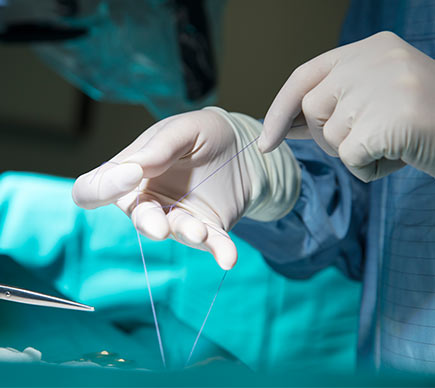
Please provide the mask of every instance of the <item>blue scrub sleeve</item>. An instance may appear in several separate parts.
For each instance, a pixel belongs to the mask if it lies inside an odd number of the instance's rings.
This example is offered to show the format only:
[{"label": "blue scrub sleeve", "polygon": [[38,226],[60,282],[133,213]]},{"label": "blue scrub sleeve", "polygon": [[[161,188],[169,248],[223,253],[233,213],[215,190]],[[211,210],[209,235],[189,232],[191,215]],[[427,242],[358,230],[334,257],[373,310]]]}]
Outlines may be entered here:
[{"label": "blue scrub sleeve", "polygon": [[268,264],[274,269],[285,276],[298,279],[307,278],[324,268],[331,265],[336,266],[348,276],[354,279],[361,279],[362,263],[369,196],[368,185],[356,179],[338,159],[327,155],[311,140],[295,140],[287,142],[299,162],[302,173],[302,182],[300,196],[293,210],[284,218],[271,222],[259,222],[244,217],[232,231],[261,252]]}]

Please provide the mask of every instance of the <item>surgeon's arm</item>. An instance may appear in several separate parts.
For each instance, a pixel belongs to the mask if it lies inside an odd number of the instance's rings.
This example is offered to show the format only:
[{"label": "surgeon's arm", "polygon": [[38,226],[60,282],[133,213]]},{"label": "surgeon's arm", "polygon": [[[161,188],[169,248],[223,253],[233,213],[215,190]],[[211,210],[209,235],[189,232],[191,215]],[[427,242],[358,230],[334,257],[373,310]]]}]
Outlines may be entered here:
[{"label": "surgeon's arm", "polygon": [[311,140],[287,141],[299,163],[302,173],[302,180],[300,196],[292,211],[284,217],[276,221],[263,223],[244,218],[234,227],[234,232],[260,251],[268,263],[277,271],[291,278],[307,278],[326,266],[335,265],[352,278],[360,278],[361,272],[369,185],[355,179],[338,159],[328,156]]}]

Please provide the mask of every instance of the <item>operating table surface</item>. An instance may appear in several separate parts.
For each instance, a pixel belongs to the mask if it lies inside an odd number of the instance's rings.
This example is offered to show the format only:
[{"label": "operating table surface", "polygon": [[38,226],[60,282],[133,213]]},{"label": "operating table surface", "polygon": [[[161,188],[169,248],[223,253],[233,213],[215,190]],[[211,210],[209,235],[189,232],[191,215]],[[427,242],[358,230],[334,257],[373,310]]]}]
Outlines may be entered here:
[{"label": "operating table surface", "polygon": [[[62,363],[82,360],[84,355],[95,354],[104,351],[118,354],[121,359],[134,361],[135,368],[157,369],[160,367],[160,359],[156,348],[147,344],[139,344],[114,326],[97,312],[92,313],[72,310],[68,310],[13,303],[0,300],[0,347],[10,347],[21,351],[29,346],[41,351],[44,362],[53,363]],[[0,283],[12,283],[19,287],[33,290],[55,296],[64,297],[41,280],[36,278],[28,271],[6,256],[0,256],[1,262]]]}]

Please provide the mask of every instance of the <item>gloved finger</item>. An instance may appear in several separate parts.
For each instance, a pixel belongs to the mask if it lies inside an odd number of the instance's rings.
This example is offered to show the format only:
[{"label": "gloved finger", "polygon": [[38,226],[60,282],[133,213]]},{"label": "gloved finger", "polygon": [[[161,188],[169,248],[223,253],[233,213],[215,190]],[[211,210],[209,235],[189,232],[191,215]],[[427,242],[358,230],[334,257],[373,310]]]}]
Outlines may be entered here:
[{"label": "gloved finger", "polygon": [[[344,164],[351,168],[361,168],[370,164],[376,160],[376,156],[370,154],[364,144],[363,145],[364,139],[363,134],[358,131],[358,127],[354,126],[349,134],[341,143],[338,150],[339,155]],[[380,154],[378,158],[383,157]]]},{"label": "gloved finger", "polygon": [[207,238],[203,244],[206,248],[214,257],[219,266],[223,269],[226,270],[233,268],[237,261],[237,250],[235,245],[228,234],[222,229],[214,225],[206,224],[207,230]]},{"label": "gloved finger", "polygon": [[171,121],[175,119],[181,115],[175,115],[162,120],[157,122],[147,129],[140,135],[130,144],[121,151],[111,159],[108,163],[114,163],[119,164],[131,155],[135,153],[145,146],[162,127],[166,125]]},{"label": "gloved finger", "polygon": [[139,183],[143,176],[143,170],[139,165],[130,163],[121,164],[120,161],[124,159],[129,155],[136,152],[144,146],[162,126],[173,120],[176,116],[161,121],[153,125],[128,146],[110,160],[104,163],[100,166],[81,176],[77,179],[73,187],[72,193],[73,199],[78,206],[87,209],[91,209],[112,203],[136,187]]},{"label": "gloved finger", "polygon": [[351,173],[361,180],[367,183],[379,179],[388,175],[391,173],[396,171],[407,164],[401,160],[393,160],[382,158],[383,159],[373,161],[367,165],[360,167],[348,167]]},{"label": "gloved finger", "polygon": [[75,182],[72,191],[72,196],[75,203],[79,206],[86,209],[92,209],[101,206],[107,205],[116,201],[121,196],[127,193],[136,187],[140,182],[143,176],[143,169],[137,164],[130,163],[114,165],[109,162],[81,176]]},{"label": "gloved finger", "polygon": [[377,139],[373,136],[370,137],[362,135],[362,129],[355,125],[349,134],[341,143],[338,150],[340,158],[352,173],[364,182],[369,182],[387,175],[392,172],[402,167],[406,164],[400,159],[388,159],[384,157],[385,149],[381,140]]},{"label": "gloved finger", "polygon": [[203,243],[207,237],[207,229],[203,222],[198,219],[183,209],[175,208],[169,212],[167,216],[169,223],[171,232],[174,237],[181,242],[186,243],[186,245],[194,245]]},{"label": "gloved finger", "polygon": [[[148,199],[149,197],[145,195],[141,198],[139,203],[131,211],[130,217],[135,227],[140,233],[153,240],[162,240],[168,238],[170,231],[169,223],[166,214],[162,208],[161,204],[157,201]],[[124,211],[128,214],[129,210]]]},{"label": "gloved finger", "polygon": [[292,124],[291,132],[290,130],[287,134],[285,138],[297,140],[306,139],[312,139],[312,137],[306,122],[304,114],[301,111]]},{"label": "gloved finger", "polygon": [[301,107],[303,97],[327,76],[335,64],[339,53],[339,49],[335,49],[321,55],[304,64],[294,71],[276,96],[267,113],[265,118],[263,131],[259,138],[258,145],[261,152],[269,152],[276,148],[282,141],[290,130],[293,121],[301,111]]},{"label": "gloved finger", "polygon": [[392,136],[394,140],[396,152],[400,152],[402,161],[434,177],[435,167],[433,156],[435,155],[435,139],[433,135],[433,130],[428,130],[424,131],[420,130],[415,130],[411,135],[407,130],[402,130],[400,135]]},{"label": "gloved finger", "polygon": [[302,110],[303,112],[312,137],[321,148],[331,156],[337,156],[335,151],[324,138],[324,125],[329,120],[335,109],[337,104],[337,99],[335,95],[335,86],[331,84],[327,76],[322,82],[305,95],[302,101]]},{"label": "gloved finger", "polygon": [[347,109],[346,111],[340,103],[336,107],[330,118],[326,122],[323,127],[323,136],[324,140],[328,145],[330,150],[324,149],[328,154],[335,157],[339,156],[338,152],[340,145],[350,133],[352,125],[352,119],[349,115]]},{"label": "gloved finger", "polygon": [[142,148],[132,155],[125,159],[122,163],[136,163],[142,166],[145,178],[151,178],[156,177],[162,174],[166,171],[182,157],[194,149],[200,131],[199,124],[200,120],[195,120],[195,114],[204,115],[204,112],[191,112],[188,117],[184,115],[180,115],[177,119],[170,121],[159,130],[154,135]]}]

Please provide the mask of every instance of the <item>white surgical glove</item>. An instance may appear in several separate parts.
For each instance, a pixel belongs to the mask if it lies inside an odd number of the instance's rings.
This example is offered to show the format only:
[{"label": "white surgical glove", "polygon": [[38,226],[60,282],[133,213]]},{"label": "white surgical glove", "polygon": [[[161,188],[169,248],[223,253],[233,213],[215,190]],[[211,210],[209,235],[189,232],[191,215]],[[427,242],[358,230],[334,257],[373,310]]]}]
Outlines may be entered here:
[{"label": "white surgical glove", "polygon": [[[204,109],[171,117],[159,122],[147,130],[131,144],[107,163],[79,177],[73,188],[73,200],[83,208],[90,209],[114,203],[130,217],[140,233],[156,240],[164,239],[170,236],[187,245],[210,251],[223,269],[231,269],[237,261],[237,250],[227,233],[243,215],[263,222],[279,219],[289,212],[298,198],[300,187],[300,169],[289,147],[285,143],[273,152],[264,155],[258,151],[257,144],[253,144],[204,182],[207,177],[261,134],[262,124],[244,114],[228,113],[220,108],[212,107]],[[193,190],[190,195],[183,196]]]},{"label": "white surgical glove", "polygon": [[[390,32],[382,32],[364,40],[332,50],[313,59],[295,70],[274,100],[265,118],[264,130],[258,142],[259,149],[264,152],[274,149],[285,137],[301,138],[308,134],[330,155],[339,156],[352,173],[364,181],[370,181],[386,175],[408,164],[435,176],[435,61]],[[301,119],[301,109],[308,125],[305,135],[303,128],[289,129]]]}]

